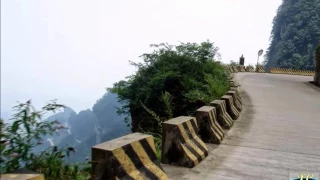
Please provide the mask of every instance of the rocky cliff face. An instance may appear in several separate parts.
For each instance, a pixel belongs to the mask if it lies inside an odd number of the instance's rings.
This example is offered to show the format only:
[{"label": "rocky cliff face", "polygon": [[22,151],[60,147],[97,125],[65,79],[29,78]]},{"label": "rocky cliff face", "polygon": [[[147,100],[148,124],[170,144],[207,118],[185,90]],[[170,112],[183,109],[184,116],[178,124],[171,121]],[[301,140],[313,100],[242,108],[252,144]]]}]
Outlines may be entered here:
[{"label": "rocky cliff face", "polygon": [[117,107],[120,107],[120,105],[117,101],[117,96],[114,94],[107,93],[100,99],[99,99],[91,109],[84,110],[79,112],[78,114],[70,108],[65,108],[63,112],[58,113],[45,119],[49,121],[53,121],[58,120],[65,128],[58,131],[56,135],[44,137],[44,144],[36,148],[36,152],[42,151],[50,146],[58,146],[58,148],[69,147],[73,147],[76,149],[76,153],[73,154],[65,161],[70,162],[83,162],[86,158],[91,156],[91,147],[95,145],[130,133],[130,127],[124,121],[124,117],[117,115]]}]

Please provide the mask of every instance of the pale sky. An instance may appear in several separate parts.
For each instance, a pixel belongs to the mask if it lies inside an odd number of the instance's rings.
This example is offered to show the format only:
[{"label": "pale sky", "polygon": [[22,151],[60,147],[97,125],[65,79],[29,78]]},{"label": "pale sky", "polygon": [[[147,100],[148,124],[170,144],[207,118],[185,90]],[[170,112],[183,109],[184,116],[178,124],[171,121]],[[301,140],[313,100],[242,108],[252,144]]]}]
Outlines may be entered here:
[{"label": "pale sky", "polygon": [[133,73],[135,69],[129,65],[128,60],[139,61],[138,56],[146,52],[150,52],[149,44],[166,42],[175,44],[179,41],[186,42],[200,42],[210,39],[219,47],[223,62],[238,60],[242,53],[245,57],[245,65],[256,63],[258,49],[268,49],[272,21],[282,0],[112,0],[24,0],[1,0],[1,110],[4,117],[19,100],[21,102],[32,99],[37,108],[52,99],[58,99],[58,102],[69,106],[78,112],[89,108],[106,92],[105,88]]}]

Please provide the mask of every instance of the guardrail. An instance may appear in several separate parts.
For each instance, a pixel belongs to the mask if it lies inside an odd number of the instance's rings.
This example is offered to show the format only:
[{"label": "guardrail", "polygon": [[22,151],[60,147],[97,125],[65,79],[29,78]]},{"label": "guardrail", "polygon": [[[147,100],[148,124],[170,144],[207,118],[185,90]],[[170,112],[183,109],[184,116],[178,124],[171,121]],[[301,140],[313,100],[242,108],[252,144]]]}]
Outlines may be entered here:
[{"label": "guardrail", "polygon": [[[294,69],[276,68],[270,68],[270,73],[273,74],[281,74],[292,75],[309,76],[314,76],[316,75],[315,71],[301,70]],[[259,67],[255,69],[251,66],[247,66],[247,67],[238,65],[240,66],[225,66],[225,70],[230,73],[247,72],[263,73],[267,73],[266,72],[263,66],[257,66]]]}]

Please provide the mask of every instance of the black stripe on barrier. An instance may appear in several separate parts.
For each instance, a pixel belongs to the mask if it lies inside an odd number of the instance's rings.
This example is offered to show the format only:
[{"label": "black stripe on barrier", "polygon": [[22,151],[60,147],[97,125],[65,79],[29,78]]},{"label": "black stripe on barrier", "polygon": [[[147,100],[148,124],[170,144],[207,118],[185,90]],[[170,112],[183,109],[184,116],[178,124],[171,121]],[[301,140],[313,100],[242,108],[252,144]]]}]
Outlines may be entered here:
[{"label": "black stripe on barrier", "polygon": [[242,108],[241,107],[236,96],[236,92],[234,91],[228,91],[227,94],[232,96],[233,102],[237,110],[240,112]]},{"label": "black stripe on barrier", "polygon": [[212,128],[212,130],[216,132],[220,139],[221,137],[222,139],[221,134],[218,128],[215,124],[215,117],[213,111],[214,110],[210,110],[208,113],[209,115],[209,119],[210,125]]},{"label": "black stripe on barrier", "polygon": [[154,163],[157,167],[163,171],[164,171],[161,166],[160,163],[159,163],[155,153],[153,149],[150,145],[148,141],[146,140],[148,139],[143,139],[139,141],[142,146],[147,154],[151,161],[155,161],[158,163]]},{"label": "black stripe on barrier", "polygon": [[227,119],[228,120],[229,120],[231,127],[233,124],[233,119],[232,118],[227,111],[226,107],[227,109],[226,104],[225,100],[224,102],[223,100],[224,104],[225,114],[224,115]]},{"label": "black stripe on barrier", "polygon": [[[219,128],[221,128],[219,124],[217,124],[215,114],[213,110],[209,112],[209,115],[210,113],[213,119],[212,118],[211,123],[213,127],[217,132],[222,142],[223,137],[224,139],[224,134],[222,129]],[[209,116],[210,118],[210,115]]]},{"label": "black stripe on barrier", "polygon": [[[195,140],[194,141],[195,145],[198,146],[199,149],[203,152],[204,152],[205,156],[209,155],[208,154],[208,153],[205,147],[204,147],[199,143]],[[192,120],[191,119],[191,124],[194,130],[196,131],[197,129],[197,127],[194,121]],[[189,129],[186,122],[185,122],[182,124],[184,128],[189,130],[189,132],[191,131]],[[192,135],[190,134],[192,133],[188,133],[187,133],[189,137],[189,139],[193,139]]]},{"label": "black stripe on barrier", "polygon": [[226,123],[227,123],[230,128],[233,126],[233,120],[228,113],[226,107],[226,102],[223,100],[222,99],[220,106],[221,104],[221,106],[223,110],[222,118],[223,118]]},{"label": "black stripe on barrier", "polygon": [[145,167],[145,166],[139,157],[136,153],[131,145],[132,144],[128,144],[123,147],[122,148],[133,163],[137,170],[142,173],[146,175],[148,178],[153,179],[158,179],[158,178],[155,174]]},{"label": "black stripe on barrier", "polygon": [[[104,172],[102,175],[101,179],[108,179],[117,177],[121,179],[125,177],[126,180],[133,180],[135,179],[131,177],[121,165],[119,161],[115,158],[112,158],[111,162],[109,163],[113,165],[111,170],[109,170],[105,171]],[[111,174],[110,175],[110,171],[113,173]]]},{"label": "black stripe on barrier", "polygon": [[[187,149],[197,158],[197,159],[199,163],[202,159],[201,158],[201,156],[193,147],[189,146],[186,140],[186,139],[183,138],[182,134],[183,132],[179,129],[178,129],[180,134],[180,138],[179,138],[182,144],[184,144]],[[196,165],[195,162],[191,162],[193,163],[189,165],[192,166],[192,167]]]},{"label": "black stripe on barrier", "polygon": [[[193,155],[197,158],[199,164],[202,160],[202,157],[201,156],[197,151],[193,149],[191,145],[188,143],[184,143],[185,147],[186,147],[190,150],[192,149],[192,151],[190,151]],[[190,141],[195,142],[194,140],[190,139]]]},{"label": "black stripe on barrier", "polygon": [[227,102],[228,100],[228,103],[232,112],[234,112],[232,113],[236,115],[234,116],[239,116],[239,112],[235,106],[235,102],[233,101],[233,97],[229,95],[227,96],[229,96]]},{"label": "black stripe on barrier", "polygon": [[215,103],[211,104],[216,107],[217,115],[217,120],[220,125],[225,129],[229,129],[230,127],[228,126],[230,126],[228,122],[227,122],[225,118],[225,114],[224,112],[222,103],[218,101],[215,101]]}]

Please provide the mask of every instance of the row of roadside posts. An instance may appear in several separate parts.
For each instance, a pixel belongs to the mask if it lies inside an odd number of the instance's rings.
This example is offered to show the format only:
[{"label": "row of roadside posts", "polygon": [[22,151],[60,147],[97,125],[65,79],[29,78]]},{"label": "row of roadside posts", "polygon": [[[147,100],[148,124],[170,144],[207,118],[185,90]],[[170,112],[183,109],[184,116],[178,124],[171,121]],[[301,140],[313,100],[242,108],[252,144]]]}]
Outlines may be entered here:
[{"label": "row of roadside posts", "polygon": [[137,133],[130,134],[92,147],[92,180],[119,179],[152,179],[167,180],[168,178],[160,163],[191,168],[196,166],[208,156],[209,152],[206,143],[220,144],[224,138],[227,131],[232,128],[235,120],[237,120],[242,109],[242,100],[239,93],[237,85],[232,81],[233,85],[227,93],[218,100],[211,102],[210,105],[199,108],[195,113],[195,117],[189,116],[182,116],[174,118],[164,122],[162,126],[162,141],[161,162],[157,159],[155,144],[153,136],[147,134]]}]

